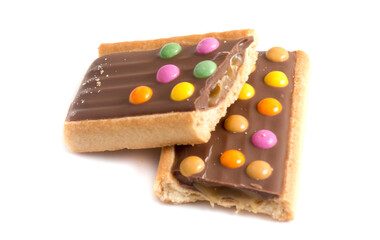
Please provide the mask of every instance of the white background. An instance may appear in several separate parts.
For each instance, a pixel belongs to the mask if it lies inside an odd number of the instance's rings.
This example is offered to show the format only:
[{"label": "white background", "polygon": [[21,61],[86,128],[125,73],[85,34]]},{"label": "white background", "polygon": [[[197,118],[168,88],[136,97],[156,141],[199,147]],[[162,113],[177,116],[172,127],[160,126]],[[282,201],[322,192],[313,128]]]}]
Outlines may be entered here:
[{"label": "white background", "polygon": [[[233,1],[185,1],[153,1],[86,1],[2,1],[0,5],[0,114],[0,151],[0,239],[207,239],[318,239],[343,238],[379,239],[380,193],[379,121],[380,60],[379,13],[374,1],[286,1],[272,2],[263,0],[245,2]],[[174,206],[161,203],[154,195],[152,189],[159,158],[159,149],[85,154],[72,154],[64,144],[62,135],[63,123],[69,106],[88,66],[97,56],[97,48],[100,43],[147,39],[254,27],[259,37],[259,51],[278,45],[291,50],[302,49],[310,55],[312,66],[307,122],[299,198],[296,219],[288,223],[279,223],[267,217],[244,213],[235,214],[234,210],[217,207],[212,208],[206,203],[200,203]]]}]

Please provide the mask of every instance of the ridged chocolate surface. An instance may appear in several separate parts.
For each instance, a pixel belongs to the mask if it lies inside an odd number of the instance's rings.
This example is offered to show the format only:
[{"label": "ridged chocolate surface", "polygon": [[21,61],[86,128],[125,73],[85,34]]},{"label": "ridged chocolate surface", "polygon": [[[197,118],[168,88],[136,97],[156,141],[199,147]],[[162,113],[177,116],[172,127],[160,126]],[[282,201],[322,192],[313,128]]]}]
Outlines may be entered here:
[{"label": "ridged chocolate surface", "polygon": [[[208,108],[208,97],[210,90],[225,72],[229,64],[230,58],[235,54],[240,54],[244,56],[245,50],[253,41],[253,37],[248,37],[237,40],[231,41],[220,41],[220,45],[218,49],[208,54],[204,55],[197,54],[195,51],[196,46],[182,46],[182,51],[177,55],[170,59],[161,59],[159,56],[160,49],[150,51],[138,52],[122,52],[103,56],[95,60],[89,68],[83,80],[76,96],[69,110],[66,121],[72,121],[115,118],[133,116],[182,111],[191,111],[197,109],[201,110]],[[187,100],[176,102],[170,99],[170,93],[173,87],[177,84],[184,81],[192,83],[195,88],[194,94]],[[173,64],[179,67],[181,72],[178,78],[169,83],[164,84],[156,82],[156,74],[159,68],[167,64]],[[198,79],[193,76],[193,70],[197,63],[205,60],[213,60],[218,66],[218,70],[210,78]],[[148,86],[153,90],[152,98],[147,102],[136,105],[129,103],[129,94],[136,87],[141,85]]]},{"label": "ridged chocolate surface", "polygon": [[[172,170],[173,174],[180,182],[186,186],[194,186],[194,183],[200,183],[209,186],[221,186],[233,189],[237,189],[249,194],[257,194],[264,198],[272,198],[281,194],[284,175],[285,162],[287,155],[289,125],[295,69],[296,56],[295,52],[290,52],[288,61],[280,63],[268,61],[265,56],[266,52],[259,52],[258,60],[256,63],[256,70],[251,74],[247,83],[251,84],[255,88],[255,93],[254,97],[248,100],[238,100],[228,108],[226,117],[221,120],[208,143],[191,146],[175,146],[175,153],[176,158]],[[184,177],[179,171],[180,162],[185,158],[193,155],[198,156],[205,160],[206,166],[204,171],[189,177]],[[274,170],[271,176],[264,180],[256,180],[249,177],[246,173],[246,168],[248,164],[256,160],[263,160],[268,162]],[[276,134],[278,141],[274,147],[270,149],[261,149],[254,146],[251,142],[251,138],[254,133],[262,129],[266,129],[270,130]],[[246,160],[244,165],[238,168],[233,169],[227,168],[221,165],[219,160],[221,153],[230,149],[235,149],[241,151],[245,156]],[[242,115],[248,119],[249,126],[245,133],[231,133],[224,129],[223,124],[225,119],[229,116],[235,114]],[[270,97],[274,98],[280,101],[283,107],[280,114],[273,116],[266,116],[261,114],[256,110],[256,106],[261,99]],[[289,82],[288,86],[281,88],[270,87],[264,83],[264,76],[274,70],[283,72],[287,75]]]}]

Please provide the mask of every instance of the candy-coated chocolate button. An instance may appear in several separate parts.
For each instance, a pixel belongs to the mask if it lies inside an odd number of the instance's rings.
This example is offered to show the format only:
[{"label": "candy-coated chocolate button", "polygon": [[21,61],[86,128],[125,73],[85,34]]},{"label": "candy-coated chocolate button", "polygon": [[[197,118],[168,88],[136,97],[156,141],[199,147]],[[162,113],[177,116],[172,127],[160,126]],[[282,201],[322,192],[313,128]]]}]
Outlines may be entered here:
[{"label": "candy-coated chocolate button", "polygon": [[180,74],[180,70],[176,65],[170,64],[169,64],[162,66],[157,72],[156,76],[156,80],[161,83],[167,83],[172,81],[177,78]]},{"label": "candy-coated chocolate button", "polygon": [[153,93],[152,89],[146,86],[138,86],[140,87],[136,87],[130,94],[129,98],[129,102],[133,104],[139,104],[143,103],[147,101],[151,98]]},{"label": "candy-coated chocolate button", "polygon": [[281,103],[277,100],[273,98],[264,98],[257,104],[257,108],[258,112],[264,115],[271,116],[272,116],[276,115],[280,113],[282,109],[282,107]]},{"label": "candy-coated chocolate button", "polygon": [[177,43],[169,43],[165,45],[161,48],[161,49],[159,54],[161,58],[166,59],[167,59],[171,58],[175,56],[179,53],[180,53],[182,49],[180,45]]},{"label": "candy-coated chocolate button", "polygon": [[239,94],[238,99],[242,100],[246,100],[252,98],[254,96],[255,92],[255,91],[251,84],[245,83],[242,88]]},{"label": "candy-coated chocolate button", "polygon": [[237,168],[241,166],[245,163],[245,156],[240,151],[236,150],[227,150],[221,155],[220,160],[221,164],[226,167],[231,168]]},{"label": "candy-coated chocolate button", "polygon": [[209,60],[205,60],[198,63],[195,67],[193,71],[194,76],[197,78],[205,78],[210,76],[216,71],[217,67],[217,66],[213,61]]},{"label": "candy-coated chocolate button", "polygon": [[272,174],[273,170],[273,169],[270,165],[270,164],[265,161],[260,160],[256,160],[248,165],[246,169],[246,172],[249,177],[258,180],[262,180],[266,179]]},{"label": "candy-coated chocolate button", "polygon": [[284,48],[278,47],[274,47],[270,49],[269,49],[266,54],[266,58],[271,61],[276,62],[282,62],[286,61],[289,57],[289,53]]},{"label": "candy-coated chocolate button", "polygon": [[277,137],[276,136],[272,131],[264,129],[258,131],[252,136],[251,141],[253,145],[259,148],[266,149],[272,148],[272,147],[276,145],[277,141]]},{"label": "candy-coated chocolate button", "polygon": [[196,52],[199,54],[207,54],[214,51],[215,50],[219,47],[219,41],[216,39],[211,37],[203,39],[199,42],[196,48]]},{"label": "candy-coated chocolate button", "polygon": [[186,158],[182,160],[182,161],[179,168],[182,175],[186,177],[199,173],[203,171],[205,167],[205,165],[204,161],[200,158],[196,156],[190,156]]},{"label": "candy-coated chocolate button", "polygon": [[268,86],[277,87],[284,87],[288,85],[288,79],[285,73],[284,73],[280,71],[273,71],[269,73],[264,77],[264,81]]},{"label": "candy-coated chocolate button", "polygon": [[181,82],[174,86],[171,92],[171,99],[175,101],[182,101],[186,99],[192,95],[194,91],[194,87],[191,83],[185,82]]},{"label": "candy-coated chocolate button", "polygon": [[246,118],[244,116],[240,115],[230,115],[224,122],[224,127],[227,131],[232,132],[244,132],[248,127],[248,122]]}]

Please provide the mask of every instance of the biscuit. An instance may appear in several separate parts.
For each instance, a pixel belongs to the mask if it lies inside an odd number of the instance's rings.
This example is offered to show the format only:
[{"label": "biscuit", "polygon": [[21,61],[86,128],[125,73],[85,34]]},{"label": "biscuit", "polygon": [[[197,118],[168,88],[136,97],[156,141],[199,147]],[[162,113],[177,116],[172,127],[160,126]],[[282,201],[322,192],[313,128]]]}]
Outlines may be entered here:
[{"label": "biscuit", "polygon": [[[134,149],[160,147],[178,144],[197,144],[207,142],[218,121],[225,115],[227,109],[237,98],[240,90],[254,66],[257,55],[255,51],[256,43],[256,37],[252,29],[194,35],[144,41],[123,42],[108,44],[101,44],[99,48],[99,58],[94,61],[87,72],[75,98],[70,107],[64,125],[64,138],[67,145],[73,152],[86,152],[120,150],[125,148]],[[211,41],[201,41],[206,38]],[[201,46],[201,42],[206,43]]]},{"label": "biscuit", "polygon": [[215,204],[230,208],[235,207],[237,211],[244,210],[255,213],[269,214],[272,218],[282,221],[288,221],[293,219],[295,214],[301,153],[302,147],[307,80],[309,72],[309,58],[303,51],[287,52],[281,52],[273,55],[265,52],[259,52],[256,68],[247,82],[252,88],[247,85],[242,90],[237,101],[228,109],[226,117],[220,120],[208,143],[191,146],[172,146],[163,148],[161,154],[160,161],[154,186],[154,193],[161,201],[176,204],[200,201],[209,201],[212,206]]}]

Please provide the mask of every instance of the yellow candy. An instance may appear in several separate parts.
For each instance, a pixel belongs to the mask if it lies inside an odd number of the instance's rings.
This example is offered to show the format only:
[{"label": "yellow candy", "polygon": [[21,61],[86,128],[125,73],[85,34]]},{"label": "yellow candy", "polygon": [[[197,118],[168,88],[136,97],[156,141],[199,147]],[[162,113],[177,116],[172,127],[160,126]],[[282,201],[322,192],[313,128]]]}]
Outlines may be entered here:
[{"label": "yellow candy", "polygon": [[175,101],[182,101],[188,98],[192,95],[194,91],[194,87],[191,83],[185,82],[181,82],[174,86],[171,92],[171,99]]},{"label": "yellow candy", "polygon": [[240,92],[238,98],[241,100],[246,100],[252,98],[254,96],[255,92],[254,88],[249,84],[247,83],[246,82],[243,86],[243,87]]},{"label": "yellow candy", "polygon": [[288,85],[288,79],[286,75],[283,72],[279,71],[272,71],[265,76],[264,81],[268,86],[277,87],[284,87]]}]

